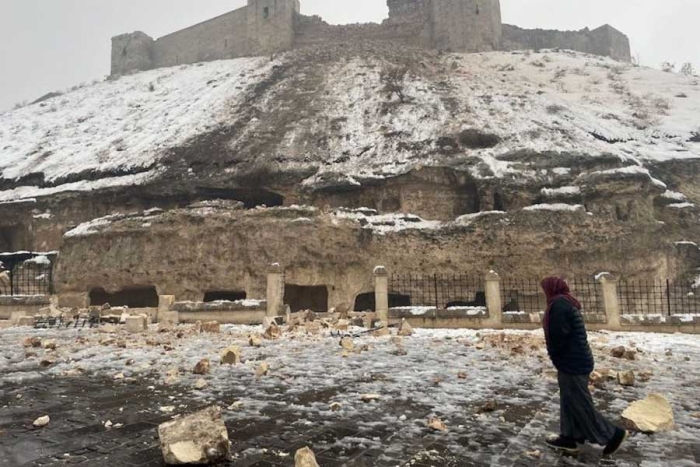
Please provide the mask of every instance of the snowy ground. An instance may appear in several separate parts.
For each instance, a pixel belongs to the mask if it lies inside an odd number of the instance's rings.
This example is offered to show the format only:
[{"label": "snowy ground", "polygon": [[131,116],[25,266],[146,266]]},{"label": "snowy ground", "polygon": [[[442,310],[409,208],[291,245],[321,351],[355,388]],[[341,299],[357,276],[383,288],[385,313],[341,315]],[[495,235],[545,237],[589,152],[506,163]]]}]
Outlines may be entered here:
[{"label": "snowy ground", "polygon": [[[24,402],[13,395],[32,390],[33,386],[54,379],[56,386],[103,378],[113,381],[114,388],[133,387],[150,393],[141,416],[185,413],[213,402],[229,408],[225,414],[234,444],[237,465],[289,465],[288,455],[297,445],[310,444],[324,465],[404,465],[413,459],[413,465],[597,465],[600,453],[592,448],[585,449],[578,459],[560,459],[547,452],[542,443],[547,433],[557,429],[557,401],[556,384],[538,332],[491,332],[422,330],[398,344],[389,337],[356,337],[356,351],[345,357],[337,339],[325,331],[318,335],[288,334],[257,349],[247,344],[250,332],[262,332],[259,327],[225,326],[220,334],[195,334],[180,326],[182,337],[173,332],[132,335],[84,330],[48,330],[8,329],[0,333],[0,394],[4,406],[0,410],[0,431],[18,423],[31,424],[32,420],[13,420],[9,414]],[[615,421],[630,402],[657,391],[668,397],[674,408],[678,429],[666,434],[632,436],[614,466],[700,466],[700,403],[695,390],[700,384],[700,337],[679,335],[593,333],[592,341],[599,369],[653,371],[650,381],[626,388],[611,382],[594,394],[602,410]],[[220,366],[219,351],[233,344],[242,347],[244,364],[237,366]],[[94,414],[97,420],[124,424],[127,431],[134,414],[115,406],[111,412]],[[56,351],[23,348],[21,340],[30,334],[57,341]],[[609,358],[609,348],[620,344],[640,348],[638,361]],[[446,433],[431,432],[425,425],[430,416],[437,416],[449,427]],[[211,374],[201,377],[191,371],[202,357],[212,360]],[[262,361],[270,363],[270,374],[257,379],[254,368]],[[377,401],[365,403],[360,398],[366,394],[380,395]],[[48,358],[57,362],[47,369],[41,369],[40,362]],[[202,377],[209,385],[200,391],[193,386]],[[334,401],[342,405],[337,412],[328,408]],[[491,401],[496,404],[494,412],[483,409]],[[269,464],[252,464],[254,459],[265,459]],[[360,462],[369,455],[374,460],[369,464]],[[35,352],[38,356],[27,358],[24,352]],[[0,450],[5,441],[0,435]]]}]

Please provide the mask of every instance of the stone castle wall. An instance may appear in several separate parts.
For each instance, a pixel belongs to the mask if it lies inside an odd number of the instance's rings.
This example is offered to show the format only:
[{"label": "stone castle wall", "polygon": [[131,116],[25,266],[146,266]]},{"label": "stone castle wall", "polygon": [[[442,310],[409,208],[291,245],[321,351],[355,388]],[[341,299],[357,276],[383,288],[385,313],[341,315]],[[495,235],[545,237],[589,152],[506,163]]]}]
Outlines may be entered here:
[{"label": "stone castle wall", "polygon": [[631,61],[629,40],[624,34],[607,25],[597,29],[567,32],[550,30],[528,30],[502,24],[500,0],[387,0],[390,17],[381,24],[331,25],[319,18],[300,15],[300,0],[248,0],[247,6],[156,40],[141,32],[113,37],[112,60],[112,74],[116,75],[160,67],[281,52],[308,45],[348,41],[381,40],[451,52],[476,52],[519,49],[564,48]]},{"label": "stone castle wall", "polygon": [[503,31],[502,48],[506,50],[533,49],[533,50],[558,48],[569,49],[601,56],[609,56],[617,60],[631,62],[631,52],[629,38],[621,32],[608,25],[603,26],[594,30],[585,29],[578,31],[566,31],[535,29],[523,29],[515,26],[503,24]]},{"label": "stone castle wall", "polygon": [[300,6],[299,0],[249,0],[247,6],[233,11],[155,40],[142,32],[121,35],[112,39],[112,74],[116,75],[156,68],[241,57],[267,54],[292,49],[294,42],[294,18],[298,15]]}]

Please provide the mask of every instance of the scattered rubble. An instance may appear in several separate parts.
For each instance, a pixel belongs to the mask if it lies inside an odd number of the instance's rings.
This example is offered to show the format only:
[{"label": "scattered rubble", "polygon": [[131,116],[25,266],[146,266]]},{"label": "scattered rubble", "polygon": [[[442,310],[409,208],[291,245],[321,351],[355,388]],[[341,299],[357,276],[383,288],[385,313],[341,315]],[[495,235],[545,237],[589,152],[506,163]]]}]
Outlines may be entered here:
[{"label": "scattered rubble", "polygon": [[623,346],[613,348],[610,352],[610,355],[615,358],[623,358],[626,352],[626,348]]},{"label": "scattered rubble", "polygon": [[195,382],[194,387],[199,390],[206,388],[208,385],[207,381],[204,379],[200,379]]},{"label": "scattered rubble", "polygon": [[342,407],[342,404],[341,404],[337,402],[334,402],[329,405],[329,407],[330,411],[335,412],[339,411]]},{"label": "scattered rubble", "polygon": [[254,334],[249,337],[249,345],[253,347],[261,347],[263,342],[262,338],[258,335]]},{"label": "scattered rubble", "polygon": [[275,340],[281,338],[282,332],[280,328],[276,322],[272,322],[266,329],[264,335],[263,333],[263,338],[267,340]]},{"label": "scattered rubble", "polygon": [[675,424],[673,410],[667,399],[662,394],[652,393],[643,400],[634,402],[621,414],[627,428],[647,433],[654,433],[673,429]]},{"label": "scattered rubble", "polygon": [[158,428],[158,434],[161,448],[165,463],[169,465],[184,465],[188,464],[201,465],[213,464],[227,459],[230,454],[230,443],[227,430],[222,418],[220,407],[210,407],[202,411],[179,419],[161,424]]}]

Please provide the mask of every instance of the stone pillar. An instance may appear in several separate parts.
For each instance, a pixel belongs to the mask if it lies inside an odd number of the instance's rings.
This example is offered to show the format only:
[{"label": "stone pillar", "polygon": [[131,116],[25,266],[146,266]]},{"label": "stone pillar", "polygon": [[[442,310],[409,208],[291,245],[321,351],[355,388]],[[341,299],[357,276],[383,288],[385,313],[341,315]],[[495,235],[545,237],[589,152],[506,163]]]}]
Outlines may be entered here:
[{"label": "stone pillar", "polygon": [[499,275],[495,271],[490,271],[485,278],[485,290],[488,314],[488,318],[486,324],[487,326],[500,327],[503,321],[503,306],[501,292],[501,280]]},{"label": "stone pillar", "polygon": [[275,317],[282,314],[284,309],[285,279],[283,269],[278,263],[274,263],[269,270],[267,277],[267,317]]},{"label": "stone pillar", "polygon": [[378,319],[382,322],[383,326],[387,327],[389,323],[389,318],[388,314],[389,310],[388,273],[384,266],[376,266],[373,273],[375,284],[375,310]]},{"label": "stone pillar", "polygon": [[621,330],[621,312],[619,304],[619,300],[617,283],[617,279],[609,273],[599,274],[597,279],[601,286],[603,299],[603,305],[606,315],[608,328],[611,330]]}]

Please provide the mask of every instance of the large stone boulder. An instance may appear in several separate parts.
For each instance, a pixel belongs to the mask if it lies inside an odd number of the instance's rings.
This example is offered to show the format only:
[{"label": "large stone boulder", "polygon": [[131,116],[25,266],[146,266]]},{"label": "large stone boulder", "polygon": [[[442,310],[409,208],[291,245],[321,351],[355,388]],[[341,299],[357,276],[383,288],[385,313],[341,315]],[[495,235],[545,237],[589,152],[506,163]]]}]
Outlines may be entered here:
[{"label": "large stone boulder", "polygon": [[319,467],[318,463],[317,463],[314,452],[308,447],[305,447],[298,450],[295,455],[295,467]]},{"label": "large stone boulder", "polygon": [[652,393],[644,400],[633,402],[622,414],[623,419],[628,427],[635,430],[647,433],[654,433],[673,429],[675,423],[673,411],[669,402],[660,394]]},{"label": "large stone boulder", "polygon": [[225,460],[229,457],[230,447],[228,432],[221,415],[221,409],[217,407],[210,407],[202,411],[180,419],[163,423],[158,428],[158,432],[161,448],[165,463],[169,465],[208,465]]}]

